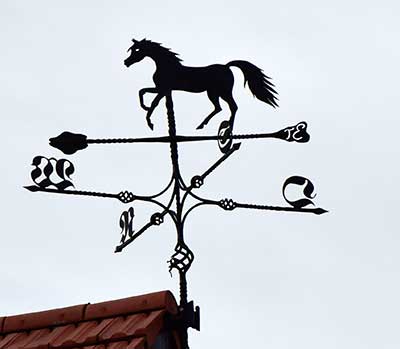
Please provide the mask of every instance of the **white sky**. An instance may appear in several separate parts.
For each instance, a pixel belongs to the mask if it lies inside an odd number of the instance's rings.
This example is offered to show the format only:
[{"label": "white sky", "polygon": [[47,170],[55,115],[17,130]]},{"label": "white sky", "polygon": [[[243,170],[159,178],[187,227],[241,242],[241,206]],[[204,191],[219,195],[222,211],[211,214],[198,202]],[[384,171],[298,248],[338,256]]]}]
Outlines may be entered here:
[{"label": "white sky", "polygon": [[[197,66],[243,59],[251,61],[273,77],[279,94],[281,108],[275,110],[253,98],[243,86],[243,75],[235,69],[235,97],[239,106],[235,127],[237,132],[271,132],[306,119],[312,139],[307,145],[264,140],[243,143],[241,149],[209,178],[200,192],[204,196],[217,199],[228,197],[241,201],[277,205],[285,204],[280,192],[285,178],[296,174],[311,178],[317,190],[316,204],[331,211],[323,216],[238,210],[229,213],[212,207],[200,209],[188,221],[185,238],[197,257],[189,274],[189,297],[202,307],[202,332],[190,332],[191,348],[220,347],[313,348],[399,348],[400,239],[398,226],[399,190],[399,44],[399,5],[397,1],[200,1],[195,3],[186,1],[1,1],[0,6],[0,36],[2,51],[0,58],[1,167],[0,314],[6,315],[119,298],[167,289],[177,294],[178,275],[170,278],[166,265],[176,241],[171,222],[150,230],[121,254],[112,253],[119,239],[119,215],[126,207],[117,201],[30,193],[21,188],[30,184],[31,159],[37,155],[66,157],[47,145],[48,139],[66,130],[84,133],[93,138],[163,135],[167,132],[164,108],[161,104],[153,116],[156,131],[150,132],[145,123],[145,112],[138,106],[137,90],[150,86],[154,65],[149,59],[128,69],[122,64],[132,37],[157,40],[181,54],[184,64]],[[69,158],[75,165],[74,183],[77,189],[117,192],[125,188],[139,194],[154,193],[166,183],[170,174],[168,146],[162,145],[94,146]],[[185,134],[215,134],[220,122],[229,115],[227,106],[201,133],[194,129],[213,108],[205,94],[174,93],[178,133]],[[180,146],[181,167],[186,179],[201,172],[220,155],[215,143]],[[155,210],[147,205],[135,204],[138,226]]]}]

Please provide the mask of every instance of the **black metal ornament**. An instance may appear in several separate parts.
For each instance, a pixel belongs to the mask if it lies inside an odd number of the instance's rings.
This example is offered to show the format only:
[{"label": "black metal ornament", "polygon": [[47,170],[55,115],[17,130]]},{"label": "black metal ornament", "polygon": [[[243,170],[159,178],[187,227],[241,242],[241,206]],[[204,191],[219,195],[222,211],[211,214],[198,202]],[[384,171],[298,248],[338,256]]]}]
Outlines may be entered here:
[{"label": "black metal ornament", "polygon": [[[187,282],[186,275],[194,260],[194,253],[185,242],[184,231],[188,216],[197,208],[207,205],[215,206],[227,211],[231,211],[242,208],[269,211],[278,211],[320,214],[328,212],[322,208],[314,207],[314,186],[310,180],[301,176],[291,176],[283,183],[282,190],[283,198],[289,206],[262,205],[237,202],[230,198],[210,199],[198,195],[195,191],[205,184],[207,177],[225,161],[240,149],[242,141],[253,139],[280,139],[288,142],[305,143],[309,141],[310,137],[307,131],[307,123],[303,121],[297,124],[272,133],[241,134],[233,134],[233,125],[237,107],[231,96],[231,73],[228,66],[236,66],[242,69],[251,90],[256,97],[274,107],[276,106],[276,93],[269,80],[260,69],[248,62],[235,60],[227,65],[216,65],[200,68],[186,67],[182,65],[176,55],[159,44],[147,40],[135,41],[129,50],[132,54],[124,62],[128,66],[148,56],[156,61],[157,69],[154,80],[157,87],[142,89],[139,93],[141,106],[147,111],[147,120],[149,127],[154,128],[149,117],[162,98],[165,98],[168,124],[168,135],[159,137],[104,139],[90,139],[86,135],[64,132],[56,137],[50,139],[50,145],[60,150],[65,154],[70,155],[96,144],[169,143],[172,173],[167,186],[154,195],[138,195],[128,190],[122,190],[118,193],[109,193],[93,191],[81,191],[74,188],[71,178],[75,168],[69,160],[49,158],[38,156],[33,159],[31,175],[34,185],[24,187],[33,192],[41,192],[109,198],[116,199],[125,204],[131,204],[137,202],[151,202],[159,209],[148,218],[148,222],[138,229],[134,225],[135,210],[131,206],[120,215],[121,238],[114,252],[120,252],[151,227],[161,225],[168,216],[176,227],[177,242],[168,264],[170,273],[175,269],[179,275],[181,320],[180,325],[184,348],[188,348],[187,329],[191,327],[196,329],[200,328],[198,307],[194,308],[193,301],[188,302]],[[185,90],[191,92],[207,91],[209,97],[216,109],[197,128],[203,128],[213,116],[219,112],[218,101],[220,97],[228,102],[232,113],[230,119],[222,122],[216,135],[202,136],[177,135],[172,96],[172,90]],[[212,165],[187,181],[181,175],[179,163],[178,144],[184,142],[216,141],[222,154]],[[295,200],[287,199],[286,189],[292,185],[302,187],[302,197]],[[143,95],[149,92],[157,94],[150,107],[144,106]],[[161,202],[160,197],[169,192],[167,202]],[[194,199],[195,203],[188,206],[188,198]]]},{"label": "black metal ornament", "polygon": [[[151,58],[156,64],[156,71],[153,77],[155,87],[144,88],[139,91],[140,106],[147,112],[146,119],[149,127],[153,130],[153,124],[151,121],[151,116],[161,99],[172,91],[177,90],[195,93],[206,92],[215,109],[198,125],[197,129],[201,129],[217,114],[222,110],[219,100],[222,99],[228,104],[231,114],[229,121],[232,130],[238,107],[232,95],[232,91],[234,83],[234,77],[230,67],[237,67],[242,71],[245,81],[253,95],[258,99],[274,107],[278,107],[276,93],[270,77],[266,76],[260,68],[249,62],[241,60],[235,60],[225,64],[215,64],[204,67],[191,67],[182,65],[181,60],[176,53],[156,42],[144,39],[139,41],[132,38],[133,45],[128,50],[130,55],[124,62],[127,68],[147,57]],[[153,92],[156,96],[149,107],[144,104],[144,94]]]}]

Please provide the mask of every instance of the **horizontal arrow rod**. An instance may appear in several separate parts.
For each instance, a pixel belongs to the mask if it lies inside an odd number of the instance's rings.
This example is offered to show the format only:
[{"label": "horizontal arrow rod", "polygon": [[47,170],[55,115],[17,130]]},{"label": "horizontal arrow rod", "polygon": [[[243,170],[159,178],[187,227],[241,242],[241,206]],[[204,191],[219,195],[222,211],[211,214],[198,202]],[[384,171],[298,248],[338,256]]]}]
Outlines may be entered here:
[{"label": "horizontal arrow rod", "polygon": [[261,210],[283,211],[290,212],[311,213],[318,215],[320,215],[328,212],[328,211],[322,208],[307,208],[285,207],[277,206],[259,205],[238,203],[237,203],[236,204],[236,208],[258,209]]},{"label": "horizontal arrow rod", "polygon": [[297,124],[297,125],[285,128],[279,131],[270,133],[247,134],[227,135],[229,128],[224,130],[226,131],[221,133],[220,131],[218,135],[198,136],[189,136],[181,135],[152,137],[130,138],[91,139],[88,139],[86,135],[80,134],[76,134],[69,132],[64,132],[58,136],[50,139],[50,145],[60,150],[66,154],[72,154],[80,150],[84,149],[90,144],[102,144],[145,143],[151,143],[192,142],[216,140],[221,141],[227,141],[227,139],[231,139],[236,140],[272,138],[279,139],[289,142],[305,143],[309,141],[310,137],[307,131],[307,125],[304,121]]},{"label": "horizontal arrow rod", "polygon": [[310,213],[319,215],[329,212],[322,208],[315,208],[297,207],[262,205],[258,204],[238,203],[231,199],[226,198],[218,201],[214,200],[205,199],[193,194],[192,195],[198,200],[205,204],[214,205],[218,206],[227,211],[231,211],[238,208],[251,209],[273,211],[298,212],[299,213]]},{"label": "horizontal arrow rod", "polygon": [[[224,136],[213,135],[215,136],[189,136],[177,135],[174,137],[167,136],[155,137],[131,138],[102,139],[87,139],[87,144],[99,144],[122,143],[169,143],[173,141],[178,142],[194,142],[201,141],[218,140],[222,140]],[[273,133],[255,134],[236,135],[232,135],[231,139],[245,139],[274,138],[278,138],[278,132]]]},{"label": "horizontal arrow rod", "polygon": [[[97,197],[108,198],[114,198],[119,200],[122,201],[120,197],[122,196],[122,192],[121,194],[114,194],[98,192],[85,191],[73,190],[61,190],[50,188],[42,188],[38,186],[34,185],[30,186],[25,186],[24,188],[32,192],[44,192],[60,194],[74,195],[87,196]],[[137,198],[133,195],[131,201],[135,201],[133,200]]]},{"label": "horizontal arrow rod", "polygon": [[[186,136],[182,135],[154,137],[134,138],[101,139],[87,139],[87,143],[97,144],[104,143],[150,143],[154,142],[161,143],[170,143],[171,141],[178,142],[190,142],[214,140],[225,140],[227,136],[220,134],[219,135],[203,136]],[[294,126],[287,127],[279,131],[270,133],[246,134],[231,135],[229,138],[236,140],[270,138],[275,138],[285,140],[291,142],[298,142],[303,143],[308,142],[310,137],[307,131],[307,123],[303,121]]]},{"label": "horizontal arrow rod", "polygon": [[[195,198],[204,203],[218,206],[228,211],[238,208],[255,209],[261,210],[284,211],[290,212],[311,213],[319,215],[328,212],[327,210],[320,208],[307,208],[287,207],[263,205],[240,203],[228,199],[224,199],[219,201],[204,199],[192,194]],[[112,194],[108,193],[84,191],[70,190],[60,190],[49,188],[41,188],[37,186],[25,186],[24,188],[32,192],[44,192],[60,194],[88,196],[117,199],[124,203],[128,203],[134,201],[134,200],[147,201],[158,204],[166,210],[166,207],[154,200],[136,196],[129,192],[121,192],[118,194]]]},{"label": "horizontal arrow rod", "polygon": [[[221,135],[199,136],[191,136],[177,135],[173,137],[169,136],[152,137],[132,138],[124,138],[102,139],[87,139],[87,144],[101,144],[124,143],[169,143],[173,141],[176,142],[192,142],[203,141],[218,140],[222,140],[226,137]],[[251,134],[246,134],[232,135],[231,138],[235,140],[254,139],[273,138],[287,140],[283,136],[281,131],[271,133]],[[297,140],[297,142],[307,142],[305,141]]]},{"label": "horizontal arrow rod", "polygon": [[172,211],[169,210],[169,206],[167,207],[160,202],[154,199],[154,195],[149,197],[136,195],[131,192],[127,191],[122,191],[117,194],[108,193],[100,192],[87,191],[73,190],[61,190],[50,188],[44,188],[34,185],[29,186],[25,186],[24,188],[32,192],[43,192],[59,194],[73,195],[94,197],[109,198],[116,199],[125,204],[130,203],[136,200],[139,201],[151,203],[156,205],[162,208],[166,212],[171,214]]}]

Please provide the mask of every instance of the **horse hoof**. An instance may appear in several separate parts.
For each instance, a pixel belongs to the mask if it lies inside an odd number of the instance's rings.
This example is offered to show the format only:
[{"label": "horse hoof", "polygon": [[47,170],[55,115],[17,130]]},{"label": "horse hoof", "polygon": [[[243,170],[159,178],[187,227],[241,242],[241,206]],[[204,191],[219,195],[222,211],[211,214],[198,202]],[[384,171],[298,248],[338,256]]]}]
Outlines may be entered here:
[{"label": "horse hoof", "polygon": [[148,125],[151,130],[154,130],[154,125],[151,123],[148,124]]},{"label": "horse hoof", "polygon": [[204,128],[204,124],[201,124],[195,129],[199,130]]},{"label": "horse hoof", "polygon": [[140,105],[143,110],[148,111],[150,110],[150,107],[145,106],[147,105],[142,104]]}]

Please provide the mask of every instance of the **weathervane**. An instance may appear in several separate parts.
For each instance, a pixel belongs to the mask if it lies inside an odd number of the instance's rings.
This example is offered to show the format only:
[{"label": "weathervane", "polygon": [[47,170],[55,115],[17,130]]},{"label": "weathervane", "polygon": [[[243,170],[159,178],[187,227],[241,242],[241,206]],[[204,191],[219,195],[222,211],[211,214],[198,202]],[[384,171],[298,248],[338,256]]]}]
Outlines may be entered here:
[{"label": "weathervane", "polygon": [[[232,96],[234,77],[229,67],[233,66],[241,69],[253,95],[273,107],[277,106],[276,92],[270,78],[264,75],[261,69],[246,61],[233,61],[225,65],[216,64],[205,67],[184,67],[177,55],[159,44],[146,39],[139,41],[133,39],[133,45],[127,50],[131,53],[124,63],[128,67],[148,56],[155,61],[157,68],[153,78],[155,87],[141,89],[139,92],[140,106],[148,112],[146,118],[148,126],[152,129],[151,115],[161,100],[165,97],[169,132],[167,136],[154,137],[107,139],[91,139],[84,135],[64,132],[57,137],[50,139],[50,145],[69,155],[84,149],[93,144],[152,143],[169,143],[172,166],[172,174],[168,185],[157,194],[146,196],[138,195],[126,190],[116,193],[110,193],[75,190],[71,178],[75,168],[68,159],[59,159],[37,156],[33,159],[31,177],[35,185],[24,187],[33,192],[42,192],[110,198],[116,199],[125,204],[142,201],[155,204],[158,209],[144,226],[137,230],[133,227],[134,213],[133,206],[122,212],[120,217],[121,239],[115,250],[120,252],[151,227],[162,224],[165,218],[169,217],[175,225],[177,234],[177,242],[169,263],[169,271],[178,270],[180,286],[180,319],[178,323],[183,342],[183,348],[188,348],[187,329],[191,327],[200,330],[199,307],[194,308],[193,301],[188,302],[186,275],[194,259],[194,254],[186,244],[184,238],[184,229],[187,217],[195,208],[206,205],[216,206],[228,211],[240,208],[320,214],[328,212],[322,208],[308,207],[313,204],[314,187],[311,181],[301,176],[294,176],[287,178],[282,187],[283,198],[289,206],[258,205],[237,202],[229,198],[223,198],[218,200],[201,197],[195,191],[204,184],[207,177],[240,148],[239,140],[266,138],[280,139],[289,142],[306,143],[311,138],[307,132],[307,124],[303,121],[294,126],[284,128],[276,132],[256,134],[233,134],[233,127],[237,106]],[[217,135],[201,136],[177,135],[172,96],[172,90],[181,90],[191,92],[206,92],[215,109],[196,128],[201,129],[218,113],[222,110],[219,103],[219,97],[228,103],[231,113],[230,119],[221,123]],[[222,155],[209,168],[192,177],[189,182],[185,181],[180,172],[178,152],[178,143],[208,141],[216,140]],[[296,200],[289,200],[286,195],[286,188],[291,185],[302,186],[303,197]],[[155,93],[156,96],[149,107],[144,104],[145,93]],[[161,202],[159,198],[167,192],[171,193],[166,203]],[[186,208],[189,196],[197,202],[191,206]]]}]

